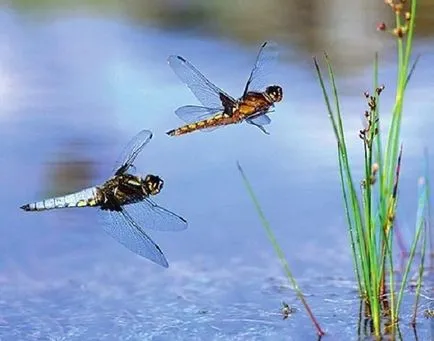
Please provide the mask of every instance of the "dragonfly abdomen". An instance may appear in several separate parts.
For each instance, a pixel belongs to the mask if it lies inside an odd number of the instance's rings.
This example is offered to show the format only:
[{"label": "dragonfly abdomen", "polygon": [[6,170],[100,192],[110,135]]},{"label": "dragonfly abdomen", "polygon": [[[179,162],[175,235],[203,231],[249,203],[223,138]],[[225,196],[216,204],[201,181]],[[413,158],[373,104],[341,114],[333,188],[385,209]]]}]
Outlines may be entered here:
[{"label": "dragonfly abdomen", "polygon": [[50,198],[36,202],[31,203],[21,206],[21,209],[28,211],[39,211],[52,209],[74,207],[78,207],[95,206],[99,204],[97,197],[97,193],[98,189],[95,187],[82,190],[78,192],[62,196]]},{"label": "dragonfly abdomen", "polygon": [[221,113],[214,116],[208,119],[199,121],[185,125],[167,132],[165,133],[171,136],[177,136],[189,133],[194,131],[199,130],[225,125],[236,123],[239,121],[234,118],[225,114]]}]

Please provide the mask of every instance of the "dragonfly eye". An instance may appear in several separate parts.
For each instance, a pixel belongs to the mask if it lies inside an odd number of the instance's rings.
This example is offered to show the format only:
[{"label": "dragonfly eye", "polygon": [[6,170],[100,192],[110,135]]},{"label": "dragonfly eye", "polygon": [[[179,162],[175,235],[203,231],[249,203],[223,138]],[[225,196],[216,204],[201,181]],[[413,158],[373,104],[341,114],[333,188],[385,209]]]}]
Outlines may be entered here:
[{"label": "dragonfly eye", "polygon": [[153,175],[147,175],[144,181],[145,183],[145,187],[147,194],[151,195],[155,195],[159,193],[163,187],[164,183],[164,182],[160,177]]}]

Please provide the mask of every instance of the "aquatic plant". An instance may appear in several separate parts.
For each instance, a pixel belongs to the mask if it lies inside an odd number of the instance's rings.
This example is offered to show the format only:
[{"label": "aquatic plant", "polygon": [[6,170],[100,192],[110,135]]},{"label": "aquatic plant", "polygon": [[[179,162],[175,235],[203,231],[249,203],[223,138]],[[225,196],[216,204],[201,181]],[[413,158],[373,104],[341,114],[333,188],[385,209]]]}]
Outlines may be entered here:
[{"label": "aquatic plant", "polygon": [[[380,125],[380,97],[386,87],[379,84],[378,75],[379,62],[377,53],[374,58],[373,77],[373,93],[364,92],[367,105],[364,115],[366,125],[358,132],[363,150],[363,177],[361,181],[355,180],[352,174],[355,170],[349,159],[338,90],[331,61],[325,52],[324,57],[328,79],[327,86],[318,59],[314,57],[314,64],[336,140],[340,181],[355,273],[361,300],[360,314],[365,320],[364,326],[371,326],[365,333],[371,333],[377,336],[388,334],[399,337],[399,314],[410,271],[414,268],[415,256],[419,251],[421,255],[417,273],[416,290],[412,324],[415,325],[425,265],[427,242],[432,246],[430,225],[428,168],[427,157],[425,175],[419,180],[419,194],[414,236],[409,253],[405,252],[407,259],[401,278],[395,266],[394,245],[398,238],[396,219],[399,197],[399,184],[401,171],[403,148],[400,137],[405,92],[418,61],[418,57],[411,63],[413,38],[416,18],[417,0],[412,0],[409,8],[406,0],[384,1],[395,13],[395,27],[390,30],[384,22],[378,25],[378,30],[388,32],[396,39],[397,51],[397,77],[394,102],[390,127],[384,132]],[[237,164],[239,170],[269,239],[283,266],[285,273],[313,322],[319,335],[324,335],[322,331],[289,269],[285,256],[278,243],[241,166]]]},{"label": "aquatic plant", "polygon": [[[403,148],[400,139],[401,125],[405,92],[418,60],[410,64],[417,6],[417,0],[412,0],[409,9],[405,0],[385,1],[395,13],[395,27],[389,30],[384,22],[379,25],[378,30],[391,33],[396,38],[397,52],[397,76],[395,100],[389,129],[385,133],[384,141],[380,124],[380,96],[385,88],[378,83],[378,55],[374,61],[374,90],[372,94],[365,92],[367,107],[365,114],[366,125],[359,133],[363,148],[364,174],[361,182],[355,181],[352,174],[354,170],[349,160],[338,91],[331,62],[326,53],[324,57],[329,83],[325,84],[325,76],[321,70],[318,60],[314,57],[314,63],[337,144],[339,171],[346,218],[355,272],[361,297],[364,303],[364,314],[371,322],[373,335],[380,335],[384,333],[395,334],[404,292],[417,249],[420,248],[422,256],[419,268],[416,294],[415,311],[418,303],[424,267],[426,242],[426,227],[428,220],[428,211],[429,193],[427,176],[420,183],[415,233],[408,259],[402,278],[398,279],[394,269],[394,235],[399,196],[399,185]],[[331,89],[331,96],[327,90],[328,85]]]}]

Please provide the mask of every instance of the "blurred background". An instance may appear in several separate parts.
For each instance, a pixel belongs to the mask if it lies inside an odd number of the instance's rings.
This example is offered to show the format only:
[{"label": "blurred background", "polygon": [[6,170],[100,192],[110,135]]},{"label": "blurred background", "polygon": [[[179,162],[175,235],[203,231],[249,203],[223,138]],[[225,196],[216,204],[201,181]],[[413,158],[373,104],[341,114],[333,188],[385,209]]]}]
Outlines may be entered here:
[{"label": "blurred background", "polygon": [[[287,284],[235,167],[240,160],[302,286],[333,340],[355,339],[358,305],[338,179],[335,142],[311,59],[326,51],[335,65],[353,164],[359,165],[363,145],[358,137],[366,107],[363,91],[372,90],[372,62],[376,51],[380,56],[380,81],[386,88],[382,95],[381,112],[387,124],[394,99],[395,69],[395,39],[389,34],[375,30],[380,21],[393,29],[394,15],[382,0],[305,0],[229,1],[169,0],[43,1],[0,1],[0,189],[0,337],[5,340],[61,339],[94,340],[146,339],[171,340],[281,339],[282,333],[295,341],[315,337],[304,311],[283,322],[278,312],[282,300],[299,305]],[[136,161],[137,172],[159,174],[166,183],[156,202],[188,219],[189,229],[179,233],[150,232],[171,264],[167,270],[135,255],[104,234],[93,209],[76,209],[27,214],[17,207],[50,196],[73,192],[105,181],[124,146],[140,129],[152,129],[155,136]],[[179,106],[199,103],[168,66],[166,60],[171,53],[185,57],[214,83],[236,98],[241,95],[261,43],[269,39],[279,43],[280,57],[272,82],[282,85],[285,99],[276,105],[268,135],[246,124],[172,138],[163,133],[182,124],[173,111]],[[433,61],[434,0],[419,0],[414,53],[422,56],[407,93],[402,131],[404,152],[399,223],[405,244],[411,243],[417,206],[417,180],[423,171],[423,148],[433,145],[434,74]],[[428,338],[428,327],[422,324],[419,331]]]}]

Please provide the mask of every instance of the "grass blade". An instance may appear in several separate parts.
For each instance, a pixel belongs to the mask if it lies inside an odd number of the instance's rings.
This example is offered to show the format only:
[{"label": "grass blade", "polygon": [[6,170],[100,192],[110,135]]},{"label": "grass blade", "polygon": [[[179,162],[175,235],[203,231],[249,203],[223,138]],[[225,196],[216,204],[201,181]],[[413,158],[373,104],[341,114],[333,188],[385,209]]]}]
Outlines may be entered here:
[{"label": "grass blade", "polygon": [[427,188],[425,180],[421,185],[421,188],[419,196],[417,213],[416,224],[416,234],[410,249],[410,253],[404,273],[399,293],[395,310],[398,317],[403,297],[403,293],[406,286],[407,281],[409,272],[411,268],[418,244],[425,227],[425,220],[428,203]]},{"label": "grass blade", "polygon": [[238,161],[237,166],[239,171],[242,177],[244,184],[253,203],[263,226],[266,232],[267,236],[271,243],[279,259],[282,264],[284,271],[292,286],[295,291],[298,298],[300,299],[316,329],[318,335],[321,336],[325,335],[324,331],[321,328],[307,302],[295,279],[295,278],[290,270],[289,266],[283,251],[280,246],[274,234],[270,225],[263,212],[258,200],[248,179],[246,175],[239,162]]}]

